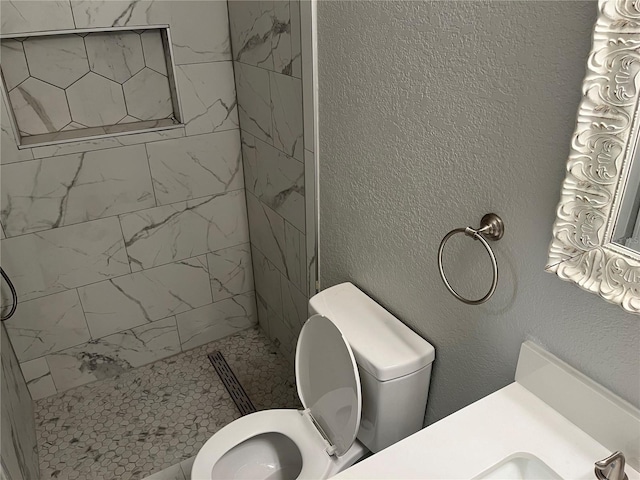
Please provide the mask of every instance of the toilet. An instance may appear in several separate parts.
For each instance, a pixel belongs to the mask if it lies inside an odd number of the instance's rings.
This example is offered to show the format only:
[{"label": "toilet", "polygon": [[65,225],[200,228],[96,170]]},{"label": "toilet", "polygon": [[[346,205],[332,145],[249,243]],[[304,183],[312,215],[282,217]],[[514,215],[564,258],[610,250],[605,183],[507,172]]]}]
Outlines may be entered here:
[{"label": "toilet", "polygon": [[277,409],[262,411],[241,417],[223,428],[209,439],[197,454],[191,473],[191,480],[228,479],[258,479],[281,480],[329,478],[371,453],[375,453],[416,432],[422,428],[435,350],[433,346],[410,329],[351,283],[344,283],[325,289],[309,300],[310,317],[301,330],[296,349],[295,364],[297,391],[305,410]]}]

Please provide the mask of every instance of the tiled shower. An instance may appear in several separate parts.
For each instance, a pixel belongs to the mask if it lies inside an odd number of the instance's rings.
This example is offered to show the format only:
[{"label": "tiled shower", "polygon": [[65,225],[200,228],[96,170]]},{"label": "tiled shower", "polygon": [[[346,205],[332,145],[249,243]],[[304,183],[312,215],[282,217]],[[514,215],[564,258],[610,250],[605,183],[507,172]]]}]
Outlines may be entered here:
[{"label": "tiled shower", "polygon": [[[286,359],[283,376],[289,375],[297,335],[306,317],[306,300],[315,287],[313,207],[304,187],[313,171],[304,162],[314,162],[309,141],[307,151],[303,126],[303,41],[299,0],[267,1],[37,1],[2,0],[2,49],[0,59],[6,89],[2,104],[0,220],[2,266],[14,283],[19,297],[17,313],[3,324],[21,371],[11,373],[26,385],[37,406],[51,410],[56,398],[70,399],[81,387],[88,398],[92,388],[118,378],[134,378],[136,369],[177,358],[210,343],[257,328],[270,340],[273,351],[259,360],[267,363],[274,354]],[[3,373],[10,364],[10,349],[3,343]],[[2,285],[3,309],[10,304],[9,291]],[[16,402],[28,408],[23,389]],[[7,397],[3,378],[3,416]]]}]

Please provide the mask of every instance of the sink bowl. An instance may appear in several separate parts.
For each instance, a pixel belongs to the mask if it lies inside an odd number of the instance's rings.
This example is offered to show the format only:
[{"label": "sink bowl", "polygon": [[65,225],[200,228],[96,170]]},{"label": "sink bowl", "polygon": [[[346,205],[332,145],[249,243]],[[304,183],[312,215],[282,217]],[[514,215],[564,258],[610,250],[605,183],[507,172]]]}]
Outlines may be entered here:
[{"label": "sink bowl", "polygon": [[488,479],[519,480],[564,480],[558,474],[536,456],[526,453],[516,453],[504,459],[484,472],[474,478],[474,480]]}]

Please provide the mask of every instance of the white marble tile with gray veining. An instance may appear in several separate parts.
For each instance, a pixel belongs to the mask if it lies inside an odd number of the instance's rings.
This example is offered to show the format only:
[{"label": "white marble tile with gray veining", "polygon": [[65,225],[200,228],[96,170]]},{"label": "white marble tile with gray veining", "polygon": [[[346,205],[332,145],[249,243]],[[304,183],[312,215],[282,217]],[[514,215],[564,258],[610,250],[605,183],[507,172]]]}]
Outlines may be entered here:
[{"label": "white marble tile with gray veining", "polygon": [[86,286],[78,289],[92,338],[99,338],[149,323],[211,303],[212,299],[206,256],[200,256],[165,265]]},{"label": "white marble tile with gray veining", "polygon": [[272,47],[273,67],[273,71],[287,75],[292,75],[292,56],[291,33],[290,6],[289,0],[273,0],[273,7]]},{"label": "white marble tile with gray veining", "polygon": [[29,77],[29,70],[26,59],[22,42],[10,39],[4,39],[0,41],[0,57],[2,61],[2,72],[7,90],[11,90]]},{"label": "white marble tile with gray veining", "polygon": [[2,443],[2,468],[9,479],[39,479],[40,475],[38,459],[38,451],[33,406],[29,391],[20,370],[20,366],[13,352],[6,330],[2,324],[0,328],[1,381],[0,392],[2,399],[0,406],[1,416],[0,421],[2,426],[0,439]]},{"label": "white marble tile with gray veining", "polygon": [[228,131],[152,143],[147,146],[150,167],[158,205],[164,205],[181,201],[240,189],[244,187],[239,131],[237,129]]},{"label": "white marble tile with gray veining", "polygon": [[300,2],[305,0],[290,0],[290,7],[291,31],[291,75],[297,78],[302,78],[302,65],[301,42],[301,21]]},{"label": "white marble tile with gray veining", "polygon": [[275,266],[279,270],[287,275],[285,234],[284,229],[284,219],[278,214],[261,202],[251,193],[247,192],[246,196],[247,200],[247,210],[251,233],[251,243],[255,245]]},{"label": "white marble tile with gray veining", "polygon": [[256,292],[268,307],[272,309],[281,316],[283,310],[281,284],[280,278],[282,275],[278,269],[254,246],[251,246],[252,256],[255,286]]},{"label": "white marble tile with gray veining", "polygon": [[145,62],[146,66],[165,76],[168,74],[165,53],[161,34],[159,29],[150,29],[142,32],[140,36],[142,43]]},{"label": "white marble tile with gray veining", "polygon": [[32,149],[18,149],[17,142],[9,117],[7,109],[4,99],[1,99],[0,124],[0,164],[7,164],[26,160],[33,159],[33,154]]},{"label": "white marble tile with gray veining", "polygon": [[243,133],[242,142],[246,189],[302,231],[305,227],[304,165],[296,159],[287,155],[270,145],[256,138],[249,134]]},{"label": "white marble tile with gray veining", "polygon": [[269,143],[273,144],[272,114],[271,95],[269,85],[269,72],[264,69],[236,62],[234,66],[240,125],[242,129]]},{"label": "white marble tile with gray veining", "polygon": [[256,304],[258,321],[260,328],[264,331],[266,335],[270,338],[268,321],[268,309],[270,308],[262,296],[257,291],[255,292],[256,298]]},{"label": "white marble tile with gray veining", "polygon": [[45,357],[35,359],[20,364],[21,369],[33,401],[57,394],[57,390],[53,381],[48,364]]},{"label": "white marble tile with gray veining", "polygon": [[86,342],[90,337],[80,301],[76,289],[67,291],[25,302],[21,302],[13,317],[5,322],[12,343],[19,361],[24,362]]},{"label": "white marble tile with gray veining", "polygon": [[301,292],[307,292],[306,255],[306,244],[305,235],[287,221],[285,221],[285,261],[287,268],[288,278]]},{"label": "white marble tile with gray veining", "polygon": [[281,276],[281,284],[283,307],[282,318],[285,323],[297,338],[303,325],[306,321],[308,317],[308,300],[302,292],[288,280],[283,276]]},{"label": "white marble tile with gray veining", "polygon": [[276,73],[270,72],[270,93],[273,123],[273,145],[298,160],[303,161],[303,122],[302,99],[302,87],[300,79]]},{"label": "white marble tile with gray veining", "polygon": [[175,317],[169,317],[129,330],[91,341],[46,357],[56,386],[59,392],[93,381],[108,378],[122,373],[133,368],[144,365],[180,352],[180,343],[176,326]]},{"label": "white marble tile with gray veining", "polygon": [[231,52],[229,36],[227,5],[224,1],[163,1],[143,0],[119,1],[71,0],[72,7],[77,28],[98,27],[170,24],[174,55],[176,64],[201,63],[231,60]]},{"label": "white marble tile with gray veining", "polygon": [[272,1],[229,1],[229,13],[230,31],[234,60],[247,64],[261,67],[272,70],[273,68],[272,44],[274,25],[274,10]]},{"label": "white marble tile with gray veining", "polygon": [[60,144],[36,147],[32,149],[34,158],[43,158],[91,151],[107,149],[118,147],[148,143],[167,139],[185,137],[185,132],[184,128],[172,128],[160,131],[132,134],[106,138],[100,138]]},{"label": "white marble tile with gray veining", "polygon": [[207,259],[213,297],[213,301],[217,301],[254,290],[254,283],[250,245],[248,243],[241,245],[231,247],[207,254]]},{"label": "white marble tile with gray veining", "polygon": [[129,31],[120,31],[116,32],[97,32],[87,35],[84,40],[91,70],[109,79],[122,84],[144,68],[145,64],[141,38],[137,33]]},{"label": "white marble tile with gray veining", "polygon": [[257,323],[254,291],[245,294],[232,297],[211,304],[176,316],[182,346],[185,350],[225,337],[251,327]]},{"label": "white marble tile with gray veining", "polygon": [[72,121],[64,90],[33,77],[30,77],[15,88],[9,92],[9,99],[12,106],[18,128],[22,135],[34,135],[57,132]]},{"label": "white marble tile with gray veining", "polygon": [[65,35],[28,37],[23,43],[26,56],[29,66],[29,73],[34,77],[61,88],[66,88],[90,71],[84,42],[81,36],[73,34]]},{"label": "white marble tile with gray veining", "polygon": [[200,64],[181,65],[176,67],[176,80],[182,105],[183,121],[186,125],[186,131],[188,135],[193,135],[233,129],[239,125],[233,66],[231,61]]},{"label": "white marble tile with gray veining", "polygon": [[128,114],[143,121],[164,119],[173,115],[174,111],[171,92],[171,88],[167,77],[149,68],[145,67],[139,72],[123,84],[123,90]]},{"label": "white marble tile with gray veining", "polygon": [[131,273],[117,216],[84,223],[2,240],[2,253],[3,267],[11,277],[21,301],[25,301],[117,276]]},{"label": "white marble tile with gray veining", "polygon": [[75,28],[69,0],[42,0],[34,1],[12,0],[1,0],[0,5],[1,31],[5,34],[35,32],[49,30],[66,30]]},{"label": "white marble tile with gray veining", "polygon": [[281,315],[276,312],[271,308],[267,308],[267,313],[269,328],[269,337],[291,364],[295,363],[294,362],[297,340],[297,336],[293,330],[285,323]]},{"label": "white marble tile with gray veining", "polygon": [[0,217],[8,236],[12,236],[69,225],[155,206],[154,198],[144,145],[133,146],[22,162],[2,166]]},{"label": "white marble tile with gray veining", "polygon": [[124,215],[120,217],[129,259],[131,266],[134,271],[159,265],[248,242],[248,228],[244,193],[244,189],[231,192],[182,202]]},{"label": "white marble tile with gray veining", "polygon": [[90,72],[66,89],[69,109],[73,120],[89,127],[98,127],[110,125],[114,125],[127,116],[127,110],[121,85],[94,72]]}]

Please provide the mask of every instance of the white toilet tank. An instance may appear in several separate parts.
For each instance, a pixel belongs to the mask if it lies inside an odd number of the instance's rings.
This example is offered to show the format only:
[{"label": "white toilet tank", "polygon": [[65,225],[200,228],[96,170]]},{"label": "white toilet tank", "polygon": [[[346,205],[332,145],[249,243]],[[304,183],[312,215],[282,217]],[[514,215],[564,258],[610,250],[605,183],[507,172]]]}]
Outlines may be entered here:
[{"label": "white toilet tank", "polygon": [[352,348],[358,367],[362,391],[362,416],[357,438],[370,450],[375,453],[416,432],[422,428],[428,393],[432,363],[435,358],[435,350],[433,346],[410,329],[351,283],[343,283],[326,289],[312,297],[309,302],[309,315],[319,314],[330,319],[341,331]]}]

